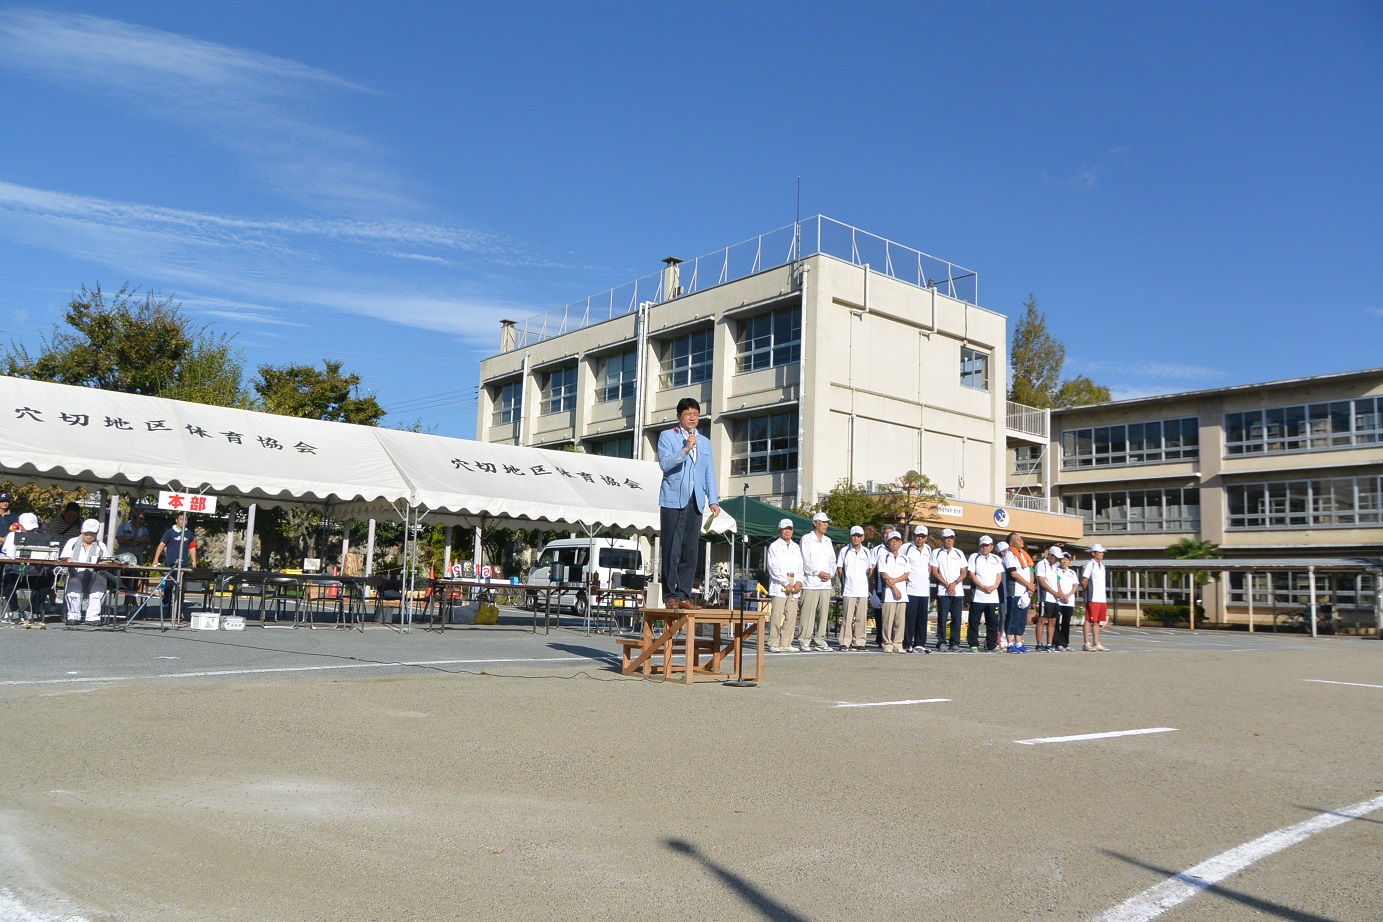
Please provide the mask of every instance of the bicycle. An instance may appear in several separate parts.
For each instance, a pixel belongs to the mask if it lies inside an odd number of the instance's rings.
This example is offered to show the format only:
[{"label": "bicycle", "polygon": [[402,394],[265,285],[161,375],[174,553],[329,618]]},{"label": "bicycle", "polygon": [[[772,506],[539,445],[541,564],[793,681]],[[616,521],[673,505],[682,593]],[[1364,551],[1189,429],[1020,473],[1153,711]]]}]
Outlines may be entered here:
[{"label": "bicycle", "polygon": [[[1278,612],[1274,619],[1274,630],[1281,632],[1295,632],[1309,634],[1313,631],[1309,607]],[[1316,634],[1335,634],[1337,625],[1331,604],[1317,606],[1316,627]]]}]

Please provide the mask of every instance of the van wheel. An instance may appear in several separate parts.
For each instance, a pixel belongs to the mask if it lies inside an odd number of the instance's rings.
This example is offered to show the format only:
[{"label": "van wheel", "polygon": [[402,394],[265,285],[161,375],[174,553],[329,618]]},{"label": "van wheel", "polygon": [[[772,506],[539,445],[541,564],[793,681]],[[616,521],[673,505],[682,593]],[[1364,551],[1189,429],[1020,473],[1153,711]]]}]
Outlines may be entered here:
[{"label": "van wheel", "polygon": [[538,611],[538,600],[537,593],[533,591],[526,592],[525,601],[525,608],[530,611]]},{"label": "van wheel", "polygon": [[577,595],[573,608],[573,611],[576,617],[583,620],[586,618],[589,610],[588,600],[584,592]]}]

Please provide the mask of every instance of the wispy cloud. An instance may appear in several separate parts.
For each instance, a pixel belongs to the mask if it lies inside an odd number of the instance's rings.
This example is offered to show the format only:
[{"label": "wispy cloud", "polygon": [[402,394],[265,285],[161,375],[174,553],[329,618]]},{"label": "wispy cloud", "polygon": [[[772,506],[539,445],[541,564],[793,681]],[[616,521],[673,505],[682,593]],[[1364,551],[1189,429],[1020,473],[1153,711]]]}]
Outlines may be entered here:
[{"label": "wispy cloud", "polygon": [[1082,167],[1067,182],[1072,188],[1088,190],[1096,186],[1112,160],[1127,153],[1129,149],[1120,145],[1105,150],[1095,161]]},{"label": "wispy cloud", "polygon": [[384,152],[368,139],[340,127],[325,112],[330,93],[359,93],[372,91],[335,74],[297,62],[95,16],[22,9],[0,10],[0,65],[34,77],[116,97],[131,107],[193,127],[250,163],[268,186],[294,199],[325,207],[416,208],[416,196],[385,162]]},{"label": "wispy cloud", "polygon": [[500,316],[528,316],[539,308],[492,296],[461,278],[451,278],[436,290],[413,290],[394,273],[371,270],[370,265],[386,255],[386,246],[405,242],[450,253],[466,253],[483,262],[506,262],[519,258],[506,239],[433,224],[312,219],[257,220],[127,203],[0,183],[0,237],[88,261],[156,286],[175,288],[185,305],[208,317],[272,326],[304,322],[304,311],[313,316],[310,322],[347,315],[454,335],[490,347]]},{"label": "wispy cloud", "polygon": [[431,262],[446,265],[450,265],[449,261],[438,256],[415,253],[395,252],[390,252],[385,255],[395,258],[418,261]]},{"label": "wispy cloud", "polygon": [[1116,374],[1125,378],[1138,378],[1168,381],[1189,382],[1222,380],[1229,377],[1228,372],[1215,367],[1151,361],[1116,362],[1098,361],[1077,361],[1071,363],[1081,371],[1093,374]]},{"label": "wispy cloud", "polygon": [[1383,308],[1372,308],[1367,311],[1374,316],[1379,317],[1383,317]]}]

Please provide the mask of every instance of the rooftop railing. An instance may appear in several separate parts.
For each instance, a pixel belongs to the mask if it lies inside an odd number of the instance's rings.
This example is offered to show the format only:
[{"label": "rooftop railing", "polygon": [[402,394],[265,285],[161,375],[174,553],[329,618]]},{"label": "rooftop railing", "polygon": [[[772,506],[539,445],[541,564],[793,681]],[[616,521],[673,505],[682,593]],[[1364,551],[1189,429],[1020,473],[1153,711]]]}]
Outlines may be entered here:
[{"label": "rooftop railing", "polygon": [[513,350],[636,312],[641,302],[658,303],[734,281],[814,255],[830,256],[918,287],[933,288],[954,299],[978,305],[978,278],[974,271],[819,214],[679,264],[679,291],[664,292],[665,271],[660,271],[516,323]]}]

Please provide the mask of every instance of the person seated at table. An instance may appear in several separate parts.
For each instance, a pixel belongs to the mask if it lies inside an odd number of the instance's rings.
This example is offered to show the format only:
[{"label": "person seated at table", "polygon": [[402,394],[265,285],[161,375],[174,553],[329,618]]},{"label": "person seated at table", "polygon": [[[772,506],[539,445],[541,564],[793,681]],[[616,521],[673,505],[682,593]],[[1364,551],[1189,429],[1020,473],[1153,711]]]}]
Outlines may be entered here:
[{"label": "person seated at table", "polygon": [[141,563],[151,542],[149,531],[145,523],[145,515],[141,512],[136,512],[131,518],[118,526],[115,537],[117,549],[117,556],[128,563],[137,564]]},{"label": "person seated at table", "polygon": [[64,507],[61,514],[45,523],[43,527],[44,531],[64,540],[74,537],[79,536],[82,522],[81,515],[81,508],[76,502],[69,502]]},{"label": "person seated at table", "polygon": [[[17,601],[17,592],[22,589],[29,592],[27,619],[42,624],[42,615],[49,598],[54,578],[52,568],[19,564],[6,564],[3,575],[3,591],[6,609],[20,610]],[[17,530],[9,532],[0,546],[0,558],[18,560],[22,558],[23,549],[31,547],[47,549],[54,537],[40,530],[37,516],[32,513],[23,513],[18,517]]]},{"label": "person seated at table", "polygon": [[88,519],[82,522],[80,535],[68,541],[61,554],[61,560],[70,565],[65,595],[67,607],[66,623],[77,623],[82,620],[82,600],[86,598],[85,622],[90,623],[100,623],[102,605],[106,593],[107,581],[104,573],[81,565],[98,563],[102,558],[110,556],[108,548],[98,537],[100,525],[96,519]]},{"label": "person seated at table", "polygon": [[[197,545],[194,534],[187,526],[187,516],[185,512],[178,512],[173,523],[164,533],[153,555],[152,565],[157,567],[167,551],[167,563],[170,569],[178,570],[197,566]],[[176,578],[171,576],[163,581],[163,605],[166,611],[172,607]]]}]

